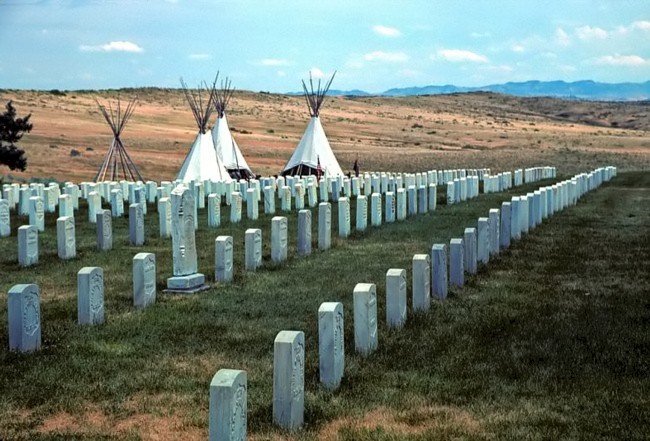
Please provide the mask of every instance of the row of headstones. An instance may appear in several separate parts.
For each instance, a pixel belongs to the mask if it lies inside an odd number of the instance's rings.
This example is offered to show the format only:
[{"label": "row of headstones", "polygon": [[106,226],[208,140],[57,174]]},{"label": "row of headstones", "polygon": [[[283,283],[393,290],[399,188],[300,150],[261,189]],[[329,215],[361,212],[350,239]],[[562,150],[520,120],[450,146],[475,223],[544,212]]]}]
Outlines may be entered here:
[{"label": "row of headstones", "polygon": [[[41,349],[41,332],[40,295],[38,286],[34,284],[19,284],[12,287],[8,294],[8,313],[9,347],[11,351],[29,352]],[[77,320],[80,325],[98,325],[104,323],[105,318],[104,297],[104,273],[102,267],[84,267],[77,274]],[[151,253],[138,253],[133,259],[133,300],[135,308],[144,308],[156,302],[156,266],[155,255]]]},{"label": "row of headstones", "polygon": [[[234,197],[235,205],[239,205],[245,196],[248,218],[257,219],[258,204],[262,196],[260,188],[264,189],[264,208],[266,214],[274,214],[276,190],[281,202],[281,210],[291,211],[291,199],[295,197],[295,208],[299,210],[305,208],[305,194],[308,199],[308,206],[314,208],[318,202],[316,188],[320,188],[320,202],[336,201],[341,194],[347,197],[380,193],[396,192],[399,188],[424,187],[451,179],[456,183],[456,191],[448,192],[455,196],[447,201],[458,202],[478,193],[478,179],[484,179],[484,192],[505,190],[511,186],[506,182],[512,182],[510,171],[493,177],[489,175],[489,169],[464,170],[437,170],[413,174],[367,173],[360,177],[347,178],[342,176],[322,178],[317,185],[316,176],[267,178],[248,181],[219,181],[191,182],[188,187],[194,192],[197,202],[197,209],[205,208],[205,198],[208,194],[208,208],[221,204],[221,196],[225,196],[225,205],[231,205]],[[79,208],[79,198],[86,199],[88,206],[88,221],[95,224],[97,215],[102,209],[102,200],[110,201],[112,217],[120,217],[125,214],[124,202],[142,204],[142,210],[146,215],[148,203],[162,202],[164,207],[172,191],[180,182],[163,181],[160,186],[154,181],[140,182],[121,181],[93,183],[83,182],[80,187],[70,182],[65,183],[62,195],[58,184],[52,182],[46,187],[38,182],[29,185],[7,184],[3,186],[3,197],[0,201],[0,237],[10,235],[10,219],[8,211],[14,209],[18,200],[19,214],[29,216],[29,225],[36,225],[40,232],[44,229],[44,213],[53,213],[59,205],[59,217],[74,216],[74,210]],[[542,176],[543,168],[526,169],[527,175]],[[470,181],[468,192],[464,192],[458,187],[463,185],[461,178]],[[522,170],[516,170],[515,177],[522,174]],[[236,221],[241,218],[235,215],[230,217]],[[218,226],[211,222],[209,226]]]},{"label": "row of headstones", "polygon": [[[430,255],[414,255],[412,270],[412,311],[429,310],[431,297],[442,300],[447,297],[448,285],[463,287],[465,273],[476,274],[479,262],[487,265],[490,255],[498,254],[500,249],[509,247],[511,239],[519,239],[522,226],[528,217],[519,217],[519,209],[511,210],[511,202],[504,202],[501,209],[491,209],[489,218],[480,218],[478,228],[466,228],[463,238],[450,239],[448,267],[446,244],[433,244]],[[281,427],[291,430],[302,426],[304,418],[304,393],[305,339],[303,331],[280,331],[274,342],[273,421]],[[209,435],[211,440],[238,439],[245,437],[247,426],[247,376],[245,370],[221,369],[214,376],[210,385]],[[344,314],[342,302],[328,302],[321,304],[318,313],[319,327],[319,372],[321,385],[331,390],[338,388],[343,377],[345,368],[344,329]],[[520,197],[514,197],[513,201],[524,198],[524,207],[531,196],[534,215],[529,218],[535,220],[527,226],[538,225],[545,212],[548,216],[573,204],[584,194],[616,175],[616,167],[605,167],[573,178]],[[355,350],[366,357],[378,348],[377,310],[376,284],[358,283],[354,289],[353,296]],[[405,269],[389,269],[386,275],[386,320],[388,328],[400,328],[405,324],[407,316],[407,282]]]}]

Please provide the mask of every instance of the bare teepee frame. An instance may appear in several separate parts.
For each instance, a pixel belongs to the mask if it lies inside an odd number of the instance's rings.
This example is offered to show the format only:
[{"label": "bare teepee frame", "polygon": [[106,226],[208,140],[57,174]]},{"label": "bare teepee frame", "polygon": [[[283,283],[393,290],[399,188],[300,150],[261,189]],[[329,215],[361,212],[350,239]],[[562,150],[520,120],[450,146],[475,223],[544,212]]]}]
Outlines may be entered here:
[{"label": "bare teepee frame", "polygon": [[[215,79],[211,86],[204,82],[202,87],[200,84],[195,92],[189,89],[182,78],[180,80],[184,94],[191,109],[201,134],[205,134],[208,129],[208,123],[213,110],[216,109],[217,92],[216,85],[218,79],[219,73],[217,72]],[[206,102],[204,99],[203,92],[204,88],[208,93],[208,98]]]},{"label": "bare teepee frame", "polygon": [[123,144],[120,137],[125,126],[131,117],[137,103],[137,97],[135,97],[129,102],[123,111],[121,101],[118,96],[117,104],[115,110],[108,102],[108,109],[96,100],[98,106],[106,121],[110,127],[114,135],[112,143],[94,179],[95,182],[103,181],[107,180],[107,174],[110,170],[110,181],[116,181],[121,179],[134,181],[143,179],[130,157]]},{"label": "bare teepee frame", "polygon": [[335,70],[331,78],[326,82],[324,87],[321,88],[321,80],[319,79],[316,89],[314,89],[314,82],[310,70],[309,81],[310,88],[308,89],[304,80],[302,80],[303,90],[303,94],[307,104],[309,111],[311,117],[318,117],[320,109],[325,99],[327,93],[336,74]]}]

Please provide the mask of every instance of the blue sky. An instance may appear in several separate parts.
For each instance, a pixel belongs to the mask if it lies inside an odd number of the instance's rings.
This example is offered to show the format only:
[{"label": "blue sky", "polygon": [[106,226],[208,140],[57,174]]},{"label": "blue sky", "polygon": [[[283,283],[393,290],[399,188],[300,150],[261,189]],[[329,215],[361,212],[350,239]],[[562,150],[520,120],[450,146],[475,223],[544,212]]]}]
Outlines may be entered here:
[{"label": "blue sky", "polygon": [[213,78],[217,70],[231,78],[236,89],[278,92],[298,91],[311,69],[316,77],[339,71],[332,87],[380,92],[393,87],[451,84],[469,86],[536,79],[572,81],[586,79],[607,82],[640,82],[650,80],[650,3],[646,0],[425,0],[379,1],[353,0],[249,0],[66,0],[0,0],[0,88],[45,89],[92,89],[147,86],[178,87],[181,75],[190,86]]}]

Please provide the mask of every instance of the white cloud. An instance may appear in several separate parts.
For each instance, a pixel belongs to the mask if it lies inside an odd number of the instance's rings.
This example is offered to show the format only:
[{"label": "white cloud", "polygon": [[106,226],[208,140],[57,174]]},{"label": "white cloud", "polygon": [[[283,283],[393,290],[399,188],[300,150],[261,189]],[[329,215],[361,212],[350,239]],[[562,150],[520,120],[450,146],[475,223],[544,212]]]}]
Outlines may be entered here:
[{"label": "white cloud", "polygon": [[212,58],[213,57],[209,54],[203,53],[196,53],[188,55],[190,56],[187,57],[192,60],[208,60]]},{"label": "white cloud", "polygon": [[258,63],[264,66],[287,66],[291,64],[288,60],[284,59],[278,59],[266,58],[268,59],[263,59]]},{"label": "white cloud", "polygon": [[555,33],[555,40],[558,45],[563,46],[567,46],[571,44],[571,39],[569,35],[561,28],[558,28]]},{"label": "white cloud", "polygon": [[485,69],[492,71],[505,72],[511,72],[514,70],[513,67],[512,67],[508,65],[501,65],[497,66],[489,66]]},{"label": "white cloud", "polygon": [[441,58],[447,61],[454,62],[474,62],[483,63],[488,62],[488,58],[483,55],[470,51],[466,50],[456,49],[442,49],[437,51],[437,57]]},{"label": "white cloud", "polygon": [[286,72],[283,70],[278,70],[276,73],[277,76],[282,77],[286,76]]},{"label": "white cloud", "polygon": [[143,48],[132,42],[126,41],[113,41],[106,44],[100,45],[81,45],[80,48],[81,51],[95,52],[111,52],[115,51],[124,52],[139,53],[143,52]]},{"label": "white cloud", "polygon": [[364,55],[364,59],[367,61],[397,62],[404,62],[408,61],[410,57],[406,53],[402,52],[392,52],[374,51]]},{"label": "white cloud", "polygon": [[633,23],[632,23],[631,27],[634,29],[645,31],[650,31],[650,21],[637,21]]},{"label": "white cloud", "polygon": [[512,51],[518,53],[522,53],[526,50],[524,46],[520,44],[516,44],[511,47]]},{"label": "white cloud", "polygon": [[569,65],[562,65],[560,66],[559,67],[560,71],[568,73],[573,72],[574,72],[577,70],[575,66]]},{"label": "white cloud", "polygon": [[617,54],[613,55],[609,55],[598,58],[595,61],[596,64],[604,65],[617,66],[633,66],[631,67],[639,66],[650,65],[650,59],[645,59],[640,56],[636,55],[624,55]]},{"label": "white cloud", "polygon": [[313,67],[310,69],[310,73],[313,78],[324,78],[325,76],[324,72],[320,69],[317,67]]},{"label": "white cloud", "polygon": [[593,27],[587,25],[585,26],[579,27],[575,29],[576,34],[579,39],[584,41],[598,39],[604,39],[608,37],[608,32],[601,28]]},{"label": "white cloud", "polygon": [[650,32],[650,21],[641,20],[643,21],[636,21],[628,26],[619,26],[616,31],[621,34],[626,34],[633,31],[637,30],[646,32]]},{"label": "white cloud", "polygon": [[410,78],[414,78],[422,76],[422,72],[417,70],[409,69],[403,69],[399,71],[399,74],[404,77]]},{"label": "white cloud", "polygon": [[470,35],[473,38],[487,38],[491,36],[492,35],[488,32],[482,32],[484,33],[478,32],[471,32]]},{"label": "white cloud", "polygon": [[401,36],[401,32],[398,29],[381,25],[376,25],[372,28],[375,33],[376,33],[383,36],[390,37],[397,37]]},{"label": "white cloud", "polygon": [[555,59],[559,56],[557,54],[553,52],[548,51],[546,52],[541,53],[541,56],[545,58],[551,59]]}]

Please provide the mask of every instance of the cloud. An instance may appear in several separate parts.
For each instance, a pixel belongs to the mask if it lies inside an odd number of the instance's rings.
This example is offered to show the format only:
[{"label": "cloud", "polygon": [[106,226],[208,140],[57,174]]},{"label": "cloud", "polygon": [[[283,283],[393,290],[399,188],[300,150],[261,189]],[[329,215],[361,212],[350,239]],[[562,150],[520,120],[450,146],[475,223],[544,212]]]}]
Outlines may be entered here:
[{"label": "cloud", "polygon": [[387,37],[397,37],[401,36],[401,32],[398,29],[381,25],[376,25],[371,29],[377,34]]},{"label": "cloud", "polygon": [[143,48],[136,44],[132,42],[126,41],[113,41],[106,44],[100,45],[81,45],[80,48],[81,51],[94,52],[114,52],[112,51],[124,52],[139,53],[143,52]]},{"label": "cloud", "polygon": [[268,59],[263,59],[258,63],[264,66],[288,66],[291,64],[288,60],[284,59],[278,59],[266,58]]},{"label": "cloud", "polygon": [[204,53],[196,53],[188,55],[188,58],[192,60],[208,60],[212,58],[212,55]]},{"label": "cloud", "polygon": [[325,76],[324,72],[320,69],[317,67],[313,67],[310,69],[310,73],[313,78],[324,78]]},{"label": "cloud", "polygon": [[574,72],[577,70],[575,66],[569,65],[562,65],[558,67],[561,71],[567,73]]},{"label": "cloud", "polygon": [[604,39],[608,37],[608,32],[601,28],[595,27],[587,26],[580,27],[575,29],[576,34],[579,39],[584,41],[591,40],[600,39]]},{"label": "cloud", "polygon": [[526,50],[524,46],[520,44],[516,44],[511,47],[512,51],[518,53],[522,53]]},{"label": "cloud", "polygon": [[283,70],[278,70],[276,73],[277,76],[282,77],[286,76],[286,72]]},{"label": "cloud", "polygon": [[470,35],[473,38],[487,38],[491,36],[492,35],[488,32],[482,32],[484,33],[478,32],[471,32]]},{"label": "cloud", "polygon": [[486,70],[498,72],[511,72],[514,70],[513,67],[512,67],[508,65],[501,65],[497,66],[488,66],[486,69]]},{"label": "cloud", "polygon": [[472,62],[483,63],[488,62],[488,58],[483,55],[470,51],[466,50],[456,49],[442,49],[437,51],[437,57],[441,58],[447,61],[454,62]]},{"label": "cloud", "polygon": [[567,46],[571,44],[571,39],[569,35],[561,28],[558,28],[555,33],[555,40],[558,45],[563,46]]},{"label": "cloud", "polygon": [[625,55],[615,54],[613,55],[608,55],[600,57],[595,60],[595,63],[600,65],[621,66],[628,66],[632,67],[648,65],[650,64],[650,59],[645,59],[638,55]]},{"label": "cloud", "polygon": [[392,52],[374,51],[364,55],[364,59],[367,61],[397,62],[407,62],[410,58],[406,53],[402,52]]},{"label": "cloud", "polygon": [[410,78],[414,78],[422,76],[422,72],[417,70],[409,69],[403,69],[399,71],[399,74],[404,77]]},{"label": "cloud", "polygon": [[650,31],[650,21],[637,21],[631,24],[632,29],[640,30],[645,31]]}]

